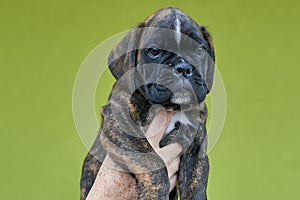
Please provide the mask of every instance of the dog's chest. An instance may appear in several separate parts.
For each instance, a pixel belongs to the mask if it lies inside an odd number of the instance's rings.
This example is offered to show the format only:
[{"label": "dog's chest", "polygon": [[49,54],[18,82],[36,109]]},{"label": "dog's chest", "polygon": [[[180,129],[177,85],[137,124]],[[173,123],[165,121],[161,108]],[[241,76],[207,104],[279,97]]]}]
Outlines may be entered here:
[{"label": "dog's chest", "polygon": [[188,119],[184,112],[175,112],[172,116],[171,118],[168,126],[167,129],[166,129],[163,137],[165,137],[175,129],[179,127],[180,124],[187,125],[191,125],[191,123]]}]

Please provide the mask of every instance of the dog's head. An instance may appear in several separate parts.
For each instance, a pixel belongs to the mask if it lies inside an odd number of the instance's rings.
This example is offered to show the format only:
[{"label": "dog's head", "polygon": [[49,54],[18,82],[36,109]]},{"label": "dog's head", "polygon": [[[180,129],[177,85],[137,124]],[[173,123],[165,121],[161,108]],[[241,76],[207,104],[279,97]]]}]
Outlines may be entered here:
[{"label": "dog's head", "polygon": [[200,26],[183,12],[177,8],[169,7],[158,11],[130,31],[122,40],[111,52],[109,56],[108,63],[111,71],[115,78],[119,79],[129,70],[136,69],[135,77],[132,77],[132,83],[138,85],[138,92],[144,96],[150,104],[160,104],[169,107],[173,105],[183,105],[190,104],[194,97],[199,103],[203,101],[210,90],[212,86],[214,70],[214,59],[215,61],[214,48],[212,42],[212,38],[204,26]]}]

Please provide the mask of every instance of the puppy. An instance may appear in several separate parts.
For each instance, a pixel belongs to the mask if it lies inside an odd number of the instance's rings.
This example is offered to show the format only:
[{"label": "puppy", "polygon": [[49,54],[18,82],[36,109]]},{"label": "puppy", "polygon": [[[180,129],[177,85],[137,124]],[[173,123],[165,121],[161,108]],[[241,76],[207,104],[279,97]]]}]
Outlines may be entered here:
[{"label": "puppy", "polygon": [[[207,141],[206,130],[207,110],[204,100],[211,89],[213,80],[215,55],[211,36],[204,26],[199,25],[195,22],[182,11],[173,7],[167,7],[156,12],[130,31],[111,52],[108,59],[109,68],[117,81],[108,100],[107,105],[102,108],[102,123],[101,128],[94,144],[86,157],[83,165],[81,181],[81,199],[85,199],[92,186],[106,154],[109,154],[111,158],[136,179],[138,191],[138,199],[187,199],[207,200],[206,191],[209,168],[209,163],[206,151]],[[160,108],[174,112],[169,125],[160,143],[161,147],[177,141],[184,148],[181,156],[178,174],[178,183],[175,189],[169,194],[170,185],[167,172],[164,162],[154,151],[144,135],[149,124]]]}]

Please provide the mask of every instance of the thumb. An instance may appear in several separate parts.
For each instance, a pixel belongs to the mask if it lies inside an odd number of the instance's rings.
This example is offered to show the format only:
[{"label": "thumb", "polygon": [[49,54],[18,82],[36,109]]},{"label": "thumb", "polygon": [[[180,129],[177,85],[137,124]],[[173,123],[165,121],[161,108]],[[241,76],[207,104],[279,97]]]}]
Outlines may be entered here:
[{"label": "thumb", "polygon": [[159,142],[164,133],[164,132],[168,125],[171,117],[172,116],[172,112],[167,112],[164,110],[160,110],[162,111],[159,111],[150,124],[148,129],[146,133],[146,136],[149,142],[154,149],[159,149]]}]

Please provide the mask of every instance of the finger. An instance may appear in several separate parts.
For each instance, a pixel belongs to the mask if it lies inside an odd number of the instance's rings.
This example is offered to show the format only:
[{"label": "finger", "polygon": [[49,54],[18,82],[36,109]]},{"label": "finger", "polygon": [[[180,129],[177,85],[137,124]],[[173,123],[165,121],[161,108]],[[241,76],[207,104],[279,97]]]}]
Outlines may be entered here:
[{"label": "finger", "polygon": [[146,137],[151,137],[155,136],[161,132],[166,124],[167,116],[167,112],[164,110],[160,110],[153,119],[149,126],[147,131],[146,133]]},{"label": "finger", "polygon": [[[175,158],[179,156],[183,149],[181,145],[177,143],[172,143],[164,147],[157,150],[157,152],[162,159],[163,159],[167,166],[171,162],[176,159]],[[170,153],[171,152],[173,153]]]},{"label": "finger", "polygon": [[175,188],[177,181],[177,175],[175,174],[170,180],[170,188],[169,192],[170,192]]},{"label": "finger", "polygon": [[167,112],[164,110],[163,110],[159,112],[152,121],[146,133],[146,136],[148,140],[151,145],[155,150],[159,149],[159,144],[160,140],[164,133],[169,123],[170,119],[172,115],[172,112]]},{"label": "finger", "polygon": [[174,160],[173,160],[171,164],[167,165],[168,177],[170,178],[176,174],[179,168],[180,158],[178,157]]}]

